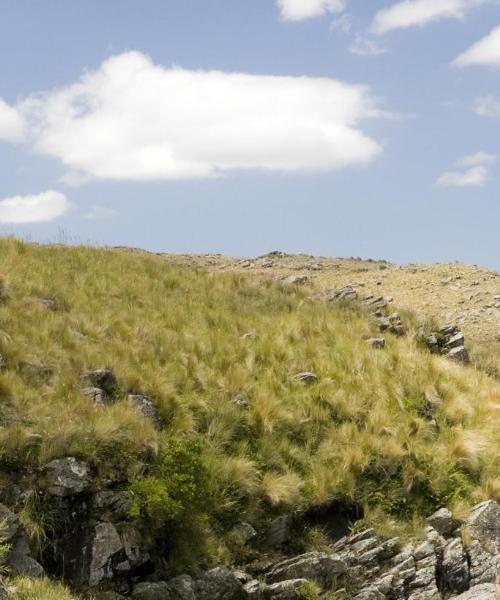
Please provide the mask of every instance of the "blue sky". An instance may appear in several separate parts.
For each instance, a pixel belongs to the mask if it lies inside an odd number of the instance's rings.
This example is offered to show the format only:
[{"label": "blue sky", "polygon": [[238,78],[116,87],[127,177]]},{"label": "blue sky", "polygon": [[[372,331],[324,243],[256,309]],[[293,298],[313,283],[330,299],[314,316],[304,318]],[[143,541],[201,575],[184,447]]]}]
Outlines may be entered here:
[{"label": "blue sky", "polygon": [[361,256],[403,262],[460,260],[500,269],[500,84],[500,4],[494,0],[233,0],[59,1],[1,0],[0,9],[0,232],[37,240],[136,246],[164,252],[218,252],[235,256],[256,255],[275,249],[333,256]]}]

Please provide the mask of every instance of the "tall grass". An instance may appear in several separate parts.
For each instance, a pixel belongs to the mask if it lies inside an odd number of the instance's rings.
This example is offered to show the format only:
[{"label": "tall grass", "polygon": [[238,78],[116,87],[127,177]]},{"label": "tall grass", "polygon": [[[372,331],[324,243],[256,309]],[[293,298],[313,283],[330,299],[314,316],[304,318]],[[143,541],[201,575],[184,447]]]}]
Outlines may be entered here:
[{"label": "tall grass", "polygon": [[[480,371],[455,365],[431,354],[417,344],[416,322],[410,321],[410,333],[402,339],[388,335],[386,350],[373,350],[364,340],[376,330],[361,309],[329,305],[309,299],[301,291],[235,274],[215,274],[167,265],[157,257],[111,250],[38,246],[7,239],[0,240],[0,276],[3,282],[0,309],[0,348],[7,365],[0,373],[0,466],[5,473],[25,467],[40,468],[53,458],[70,455],[89,461],[99,480],[134,481],[153,471],[165,439],[200,439],[216,531],[222,536],[240,519],[256,524],[281,511],[299,511],[339,500],[364,505],[365,515],[408,523],[444,503],[458,510],[483,497],[500,495],[499,429],[496,424],[500,407],[500,385]],[[121,395],[106,408],[98,407],[81,393],[79,377],[86,369],[112,367],[119,381]],[[163,418],[165,431],[160,433],[126,401],[128,392],[151,395]],[[300,371],[314,371],[319,379],[309,386],[293,378]]]}]

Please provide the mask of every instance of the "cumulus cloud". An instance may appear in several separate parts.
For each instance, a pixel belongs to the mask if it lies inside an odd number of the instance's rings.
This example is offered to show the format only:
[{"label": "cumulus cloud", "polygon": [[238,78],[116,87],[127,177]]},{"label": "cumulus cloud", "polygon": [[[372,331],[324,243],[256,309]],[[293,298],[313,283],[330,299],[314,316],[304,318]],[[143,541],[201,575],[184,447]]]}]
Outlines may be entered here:
[{"label": "cumulus cloud", "polygon": [[492,0],[404,0],[381,10],[375,15],[371,28],[372,32],[380,35],[396,29],[402,29],[419,26],[422,27],[432,22],[444,19],[463,19],[469,11],[479,6],[489,2]]},{"label": "cumulus cloud", "polygon": [[492,30],[489,34],[474,44],[468,49],[457,57],[453,62],[454,65],[460,67],[477,65],[484,66],[500,67],[500,25]]},{"label": "cumulus cloud", "polygon": [[65,195],[59,192],[52,190],[35,195],[14,196],[0,200],[0,223],[11,224],[46,222],[58,218],[67,211],[69,207],[69,203]]},{"label": "cumulus cloud", "polygon": [[495,155],[485,152],[479,152],[460,159],[456,164],[457,169],[448,171],[442,174],[438,179],[436,183],[442,187],[459,187],[472,186],[481,187],[486,184],[489,175],[487,166],[495,162],[497,158]]},{"label": "cumulus cloud", "polygon": [[336,13],[344,11],[346,0],[276,0],[283,19],[293,21],[297,21],[322,16],[328,13]]},{"label": "cumulus cloud", "polygon": [[24,123],[19,113],[0,98],[0,140],[14,141],[18,141],[22,138],[24,130]]},{"label": "cumulus cloud", "polygon": [[500,100],[490,95],[488,96],[476,98],[475,103],[475,111],[478,115],[482,116],[493,117],[500,116]]},{"label": "cumulus cloud", "polygon": [[467,167],[471,167],[480,165],[484,165],[493,164],[497,159],[496,155],[482,151],[472,154],[467,156],[461,159],[457,162],[457,166]]},{"label": "cumulus cloud", "polygon": [[369,37],[362,35],[358,34],[350,45],[348,50],[353,54],[360,56],[376,56],[387,53],[388,49],[377,41]]},{"label": "cumulus cloud", "polygon": [[74,85],[26,100],[18,107],[29,124],[32,146],[39,152],[59,158],[72,173],[90,177],[123,180],[175,179],[212,176],[233,169],[263,169],[284,171],[305,170],[328,170],[371,161],[382,151],[379,144],[360,129],[360,121],[383,116],[366,87],[326,78],[264,76],[235,73],[191,71],[154,65],[150,58],[138,52],[129,52],[109,58],[96,71],[87,73]]},{"label": "cumulus cloud", "polygon": [[337,18],[332,21],[330,25],[330,31],[339,31],[340,33],[347,34],[351,32],[352,26],[352,20],[350,14],[344,13]]}]

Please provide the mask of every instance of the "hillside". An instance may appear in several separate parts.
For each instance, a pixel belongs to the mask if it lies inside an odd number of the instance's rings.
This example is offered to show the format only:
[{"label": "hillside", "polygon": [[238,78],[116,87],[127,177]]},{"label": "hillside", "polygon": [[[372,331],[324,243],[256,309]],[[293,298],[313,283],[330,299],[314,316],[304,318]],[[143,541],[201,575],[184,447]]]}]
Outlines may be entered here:
[{"label": "hillside", "polygon": [[[1,415],[0,442],[1,498],[13,598],[20,600],[67,598],[55,584],[25,577],[44,574],[67,581],[72,588],[111,600],[132,594],[138,600],[168,597],[140,592],[140,585],[157,585],[187,571],[200,582],[194,598],[231,600],[239,595],[210,595],[211,580],[199,574],[219,565],[246,570],[258,578],[275,561],[310,550],[326,550],[345,534],[373,527],[380,538],[422,536],[426,517],[444,506],[463,519],[472,505],[486,499],[500,499],[500,463],[497,420],[500,407],[500,382],[494,377],[498,363],[498,275],[459,265],[399,268],[388,264],[279,256],[244,262],[216,257],[175,257],[112,249],[32,245],[11,239],[1,239],[0,372]],[[395,298],[386,311],[400,310],[405,335],[384,333],[384,348],[368,342],[381,336],[370,309],[360,302],[325,302],[324,291],[347,283]],[[430,317],[455,321],[457,308],[473,354],[489,353],[480,365],[463,366],[429,352],[421,336],[434,330]],[[292,274],[311,277],[304,285],[285,285],[280,280]],[[314,598],[318,591],[304,586],[300,596]],[[168,587],[169,598],[189,598]],[[115,589],[115,595],[99,595],[100,590]]]}]

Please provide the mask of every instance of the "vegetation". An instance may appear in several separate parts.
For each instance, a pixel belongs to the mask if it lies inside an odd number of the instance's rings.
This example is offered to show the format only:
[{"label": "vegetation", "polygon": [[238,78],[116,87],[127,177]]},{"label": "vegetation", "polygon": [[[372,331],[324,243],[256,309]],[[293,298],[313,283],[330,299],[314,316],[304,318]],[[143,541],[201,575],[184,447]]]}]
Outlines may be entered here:
[{"label": "vegetation", "polygon": [[[116,250],[31,245],[11,239],[0,240],[1,289],[0,320],[0,350],[6,365],[0,372],[0,468],[5,481],[17,470],[42,468],[50,459],[71,455],[89,462],[98,481],[128,481],[136,499],[131,513],[147,530],[197,530],[196,536],[177,535],[179,554],[183,554],[181,540],[209,549],[212,559],[232,560],[233,527],[243,519],[259,529],[280,511],[299,512],[338,501],[362,505],[365,523],[390,528],[412,525],[444,503],[458,512],[484,497],[500,498],[499,430],[496,425],[500,402],[500,384],[477,369],[460,367],[430,354],[418,344],[417,324],[407,317],[410,333],[402,339],[388,335],[385,350],[374,350],[364,339],[376,332],[363,309],[331,305],[310,299],[300,290],[234,273],[213,273],[168,265],[156,256]],[[121,391],[111,404],[100,408],[81,392],[80,376],[86,369],[113,368]],[[41,546],[54,518],[34,502],[24,510],[23,521]],[[153,398],[166,426],[160,432],[125,399],[128,393],[143,393]],[[317,382],[307,385],[294,377],[303,370],[318,374]],[[31,583],[19,588],[18,598],[32,598],[29,587],[48,583]],[[317,533],[306,544],[322,543]]]}]

